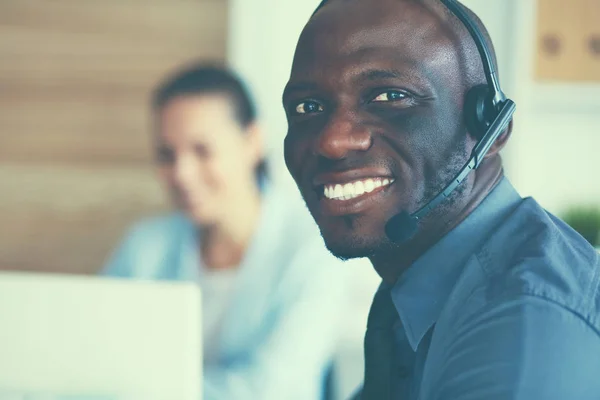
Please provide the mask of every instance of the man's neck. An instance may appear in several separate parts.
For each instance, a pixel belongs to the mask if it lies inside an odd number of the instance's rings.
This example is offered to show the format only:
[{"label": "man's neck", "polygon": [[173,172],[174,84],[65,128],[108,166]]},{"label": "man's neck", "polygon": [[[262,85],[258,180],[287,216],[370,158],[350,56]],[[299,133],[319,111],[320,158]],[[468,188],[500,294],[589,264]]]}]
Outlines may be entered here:
[{"label": "man's neck", "polygon": [[477,171],[473,172],[474,177],[469,189],[454,203],[452,208],[445,210],[445,215],[432,215],[422,221],[419,231],[410,241],[370,257],[372,263],[376,271],[386,283],[393,285],[402,274],[406,270],[441,239],[470,215],[481,203],[503,178],[503,171],[500,157],[498,156],[485,161]]}]

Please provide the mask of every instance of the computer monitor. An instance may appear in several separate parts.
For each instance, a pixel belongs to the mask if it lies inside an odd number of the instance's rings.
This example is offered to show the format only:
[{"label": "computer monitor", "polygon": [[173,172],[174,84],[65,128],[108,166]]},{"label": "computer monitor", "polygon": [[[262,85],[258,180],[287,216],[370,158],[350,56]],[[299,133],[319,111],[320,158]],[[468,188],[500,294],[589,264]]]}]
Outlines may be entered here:
[{"label": "computer monitor", "polygon": [[201,400],[202,371],[201,308],[200,290],[197,285],[190,283],[163,283],[144,281],[122,280],[95,277],[12,273],[0,273],[0,399],[25,398],[29,400],[43,399],[96,400]]}]

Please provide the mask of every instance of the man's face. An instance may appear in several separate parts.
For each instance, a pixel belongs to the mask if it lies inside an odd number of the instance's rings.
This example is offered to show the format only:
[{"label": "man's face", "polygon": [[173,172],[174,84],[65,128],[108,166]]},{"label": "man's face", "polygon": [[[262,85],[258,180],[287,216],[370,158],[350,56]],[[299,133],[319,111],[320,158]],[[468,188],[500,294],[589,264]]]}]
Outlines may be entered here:
[{"label": "man's face", "polygon": [[464,66],[453,42],[455,36],[440,23],[439,16],[421,2],[390,0],[334,1],[321,10],[304,30],[297,47],[290,80],[283,97],[289,127],[285,142],[285,157],[286,163],[322,233],[327,246],[336,255],[343,258],[369,256],[384,248],[393,247],[384,232],[386,221],[402,210],[414,211],[444,187],[468,157],[466,129],[463,124]]}]

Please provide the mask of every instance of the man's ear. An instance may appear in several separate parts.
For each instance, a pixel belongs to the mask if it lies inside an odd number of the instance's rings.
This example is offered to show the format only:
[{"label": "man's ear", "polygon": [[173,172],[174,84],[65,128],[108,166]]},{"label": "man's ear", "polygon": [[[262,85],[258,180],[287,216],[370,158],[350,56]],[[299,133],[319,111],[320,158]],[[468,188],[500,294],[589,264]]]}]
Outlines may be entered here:
[{"label": "man's ear", "polygon": [[494,156],[498,154],[506,145],[512,133],[513,127],[513,120],[511,120],[508,126],[505,131],[501,134],[491,147],[487,154],[485,158]]}]

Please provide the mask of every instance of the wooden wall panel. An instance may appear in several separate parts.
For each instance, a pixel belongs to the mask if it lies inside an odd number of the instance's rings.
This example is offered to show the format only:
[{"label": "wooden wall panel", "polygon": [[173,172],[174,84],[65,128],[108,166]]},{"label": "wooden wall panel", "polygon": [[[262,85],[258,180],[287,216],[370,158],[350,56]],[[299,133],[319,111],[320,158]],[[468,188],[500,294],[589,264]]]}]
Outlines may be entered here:
[{"label": "wooden wall panel", "polygon": [[3,0],[0,4],[0,160],[68,162],[90,157],[98,162],[116,163],[148,160],[146,107],[150,90],[165,72],[182,63],[195,59],[223,60],[226,52],[226,0],[62,0]]},{"label": "wooden wall panel", "polygon": [[167,203],[152,170],[148,131],[148,96],[158,80],[174,67],[193,60],[224,60],[226,54],[227,0],[1,0],[0,5],[0,186],[0,269],[10,269],[78,273],[93,273],[101,266],[130,224],[139,218],[166,210]]},{"label": "wooden wall panel", "polygon": [[70,166],[50,167],[15,165],[1,165],[0,170],[0,180],[3,194],[0,198],[0,270],[19,270],[89,274],[97,271],[115,248],[130,225],[140,218],[163,212],[167,209],[167,203],[160,186],[149,168],[74,167]]}]

